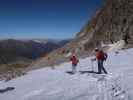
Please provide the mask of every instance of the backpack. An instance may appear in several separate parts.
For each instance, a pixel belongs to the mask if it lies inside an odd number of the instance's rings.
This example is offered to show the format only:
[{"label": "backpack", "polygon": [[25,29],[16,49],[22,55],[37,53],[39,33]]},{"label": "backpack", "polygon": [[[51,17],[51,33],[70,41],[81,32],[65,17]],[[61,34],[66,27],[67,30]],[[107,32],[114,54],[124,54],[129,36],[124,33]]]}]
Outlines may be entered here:
[{"label": "backpack", "polygon": [[72,64],[76,64],[80,61],[75,57],[77,56],[74,56],[71,58]]}]

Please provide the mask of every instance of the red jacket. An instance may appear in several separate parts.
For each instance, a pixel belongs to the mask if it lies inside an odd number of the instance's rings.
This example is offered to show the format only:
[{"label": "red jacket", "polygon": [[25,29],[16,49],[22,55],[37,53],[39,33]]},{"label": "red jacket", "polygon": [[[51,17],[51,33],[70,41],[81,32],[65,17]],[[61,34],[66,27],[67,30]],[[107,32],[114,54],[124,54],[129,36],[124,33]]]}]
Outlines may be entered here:
[{"label": "red jacket", "polygon": [[77,57],[76,59],[76,56],[74,56],[71,58],[72,64],[78,64],[79,61]]},{"label": "red jacket", "polygon": [[107,58],[106,54],[102,51],[97,51],[96,54],[96,59],[99,60],[105,60]]}]

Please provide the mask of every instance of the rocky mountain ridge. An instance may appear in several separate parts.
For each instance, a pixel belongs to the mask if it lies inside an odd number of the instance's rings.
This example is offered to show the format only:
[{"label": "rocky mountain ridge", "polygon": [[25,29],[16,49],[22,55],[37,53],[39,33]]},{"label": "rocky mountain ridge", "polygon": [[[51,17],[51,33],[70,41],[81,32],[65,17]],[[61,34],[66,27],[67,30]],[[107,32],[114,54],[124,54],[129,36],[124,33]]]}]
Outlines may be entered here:
[{"label": "rocky mountain ridge", "polygon": [[82,28],[80,32],[76,34],[76,36],[72,41],[67,44],[62,48],[56,50],[51,53],[46,57],[43,58],[35,63],[35,66],[39,64],[39,65],[44,66],[56,64],[59,64],[59,62],[66,61],[70,60],[68,59],[70,58],[66,58],[65,54],[66,55],[74,48],[79,49],[79,56],[83,56],[83,55],[87,56],[92,55],[93,51],[95,47],[101,47],[103,43],[104,44],[110,44],[118,42],[116,41],[124,40],[124,41],[126,45],[124,45],[122,46],[133,47],[133,0],[105,0],[101,8],[97,11],[95,16]]},{"label": "rocky mountain ridge", "polygon": [[100,46],[100,42],[109,43],[113,43],[118,41],[122,39],[127,40],[125,41],[130,43],[128,44],[133,44],[133,1],[131,0],[105,0],[105,2],[103,6],[98,12],[97,10],[96,16],[94,16],[90,22],[76,35],[76,40],[78,40],[78,44],[83,45],[83,47],[86,51],[87,50],[91,47],[89,46],[97,47],[95,46]]}]

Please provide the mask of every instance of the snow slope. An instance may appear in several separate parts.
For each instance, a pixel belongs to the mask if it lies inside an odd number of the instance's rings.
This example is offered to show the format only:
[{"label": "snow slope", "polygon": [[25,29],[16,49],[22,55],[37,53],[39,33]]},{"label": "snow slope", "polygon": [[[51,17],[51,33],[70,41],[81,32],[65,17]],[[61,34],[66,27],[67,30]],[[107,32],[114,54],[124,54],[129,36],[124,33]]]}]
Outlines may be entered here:
[{"label": "snow slope", "polygon": [[[79,71],[91,71],[92,69],[92,64],[90,60],[92,58],[80,59],[80,62],[78,66],[77,73],[73,75],[70,75],[65,72],[70,71],[71,71],[71,63],[64,63],[59,66],[55,66],[55,70],[52,70],[50,67],[36,70],[30,72],[26,75],[12,80],[8,82],[5,82],[1,81],[0,84],[0,89],[5,88],[11,86],[15,87],[15,90],[0,94],[0,100],[133,100],[133,86],[132,88],[133,80],[133,60],[132,62],[133,56],[133,49],[128,49],[130,50],[120,51],[119,54],[111,53],[110,53],[107,61],[105,64],[105,66],[109,73],[113,73],[106,76],[104,75],[98,75],[90,73],[81,74]],[[96,63],[93,63],[93,70],[97,71],[97,67]]]}]

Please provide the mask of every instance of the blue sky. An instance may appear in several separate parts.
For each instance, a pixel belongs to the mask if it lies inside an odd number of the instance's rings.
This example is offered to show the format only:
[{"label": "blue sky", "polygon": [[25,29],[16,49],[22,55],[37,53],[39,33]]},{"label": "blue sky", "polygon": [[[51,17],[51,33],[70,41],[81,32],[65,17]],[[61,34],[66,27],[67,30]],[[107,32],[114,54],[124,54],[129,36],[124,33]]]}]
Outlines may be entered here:
[{"label": "blue sky", "polygon": [[70,38],[74,37],[77,32],[79,32],[82,27],[89,21],[91,17],[95,15],[96,10],[101,6],[102,2],[102,0],[0,0],[0,38],[54,38],[58,39],[65,38]]}]

